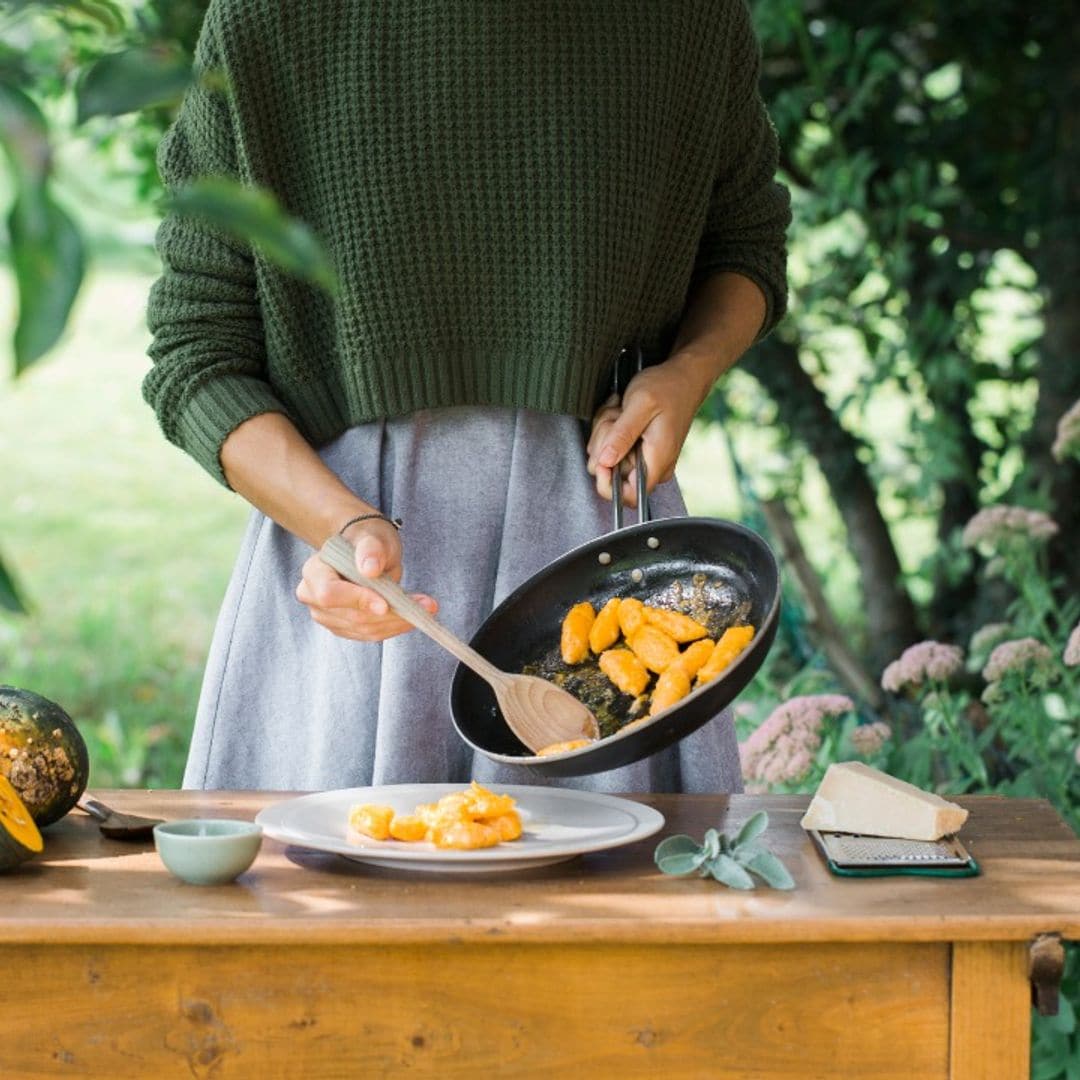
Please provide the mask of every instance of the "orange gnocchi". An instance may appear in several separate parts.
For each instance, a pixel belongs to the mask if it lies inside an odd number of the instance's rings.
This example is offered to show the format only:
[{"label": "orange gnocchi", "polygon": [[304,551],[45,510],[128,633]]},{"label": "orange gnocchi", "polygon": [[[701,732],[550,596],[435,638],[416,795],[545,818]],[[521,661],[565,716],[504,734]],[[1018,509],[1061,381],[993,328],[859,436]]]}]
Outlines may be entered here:
[{"label": "orange gnocchi", "polygon": [[589,636],[596,618],[595,610],[589,602],[583,602],[573,606],[563,620],[561,631],[561,654],[564,662],[571,665],[581,663],[589,657]]},{"label": "orange gnocchi", "polygon": [[547,745],[536,752],[537,756],[548,756],[571,751],[579,749],[589,745],[593,740],[585,738],[580,738]]},{"label": "orange gnocchi", "polygon": [[618,612],[618,620],[621,631],[627,639],[641,627],[645,621],[644,603],[634,598],[627,598],[620,601]]},{"label": "orange gnocchi", "polygon": [[636,697],[641,695],[645,690],[649,680],[648,670],[636,654],[629,649],[620,648],[603,651],[599,659],[599,666],[601,670],[621,692]]},{"label": "orange gnocchi", "polygon": [[[570,607],[561,625],[560,651],[564,664],[585,667],[571,677],[554,672],[555,681],[570,677],[567,687],[587,700],[593,695],[604,715],[597,714],[604,725],[624,715],[628,718],[612,734],[622,733],[647,723],[652,717],[678,704],[695,689],[719,677],[753,640],[756,628],[749,624],[727,628],[715,641],[704,622],[682,611],[648,604],[637,598],[613,596],[597,608],[585,600]],[[597,667],[614,689],[633,699],[627,710],[624,703],[611,704],[610,693],[592,682]],[[539,749],[538,757],[587,746],[591,740],[575,740]]]},{"label": "orange gnocchi", "polygon": [[668,666],[664,672],[660,674],[651,697],[650,716],[654,715],[670,707],[689,694],[691,687],[690,677],[685,670],[676,663]]},{"label": "orange gnocchi", "polygon": [[450,793],[436,802],[417,805],[412,814],[397,813],[392,807],[375,804],[359,804],[351,808],[348,819],[350,833],[380,841],[393,840],[409,843],[428,841],[438,848],[465,850],[489,847],[504,841],[514,841],[522,835],[522,824],[512,796],[496,794],[473,781],[466,791]]},{"label": "orange gnocchi", "polygon": [[599,655],[615,643],[620,635],[620,627],[618,615],[621,600],[617,597],[613,597],[608,601],[597,615],[589,634],[589,646],[592,652]]},{"label": "orange gnocchi", "polygon": [[715,643],[711,638],[704,638],[694,642],[686,649],[682,651],[680,655],[671,666],[681,668],[692,679],[701,667],[707,662],[713,651]]},{"label": "orange gnocchi", "polygon": [[680,656],[677,642],[663,631],[653,625],[644,624],[628,638],[628,645],[647,668],[657,673],[661,673]]},{"label": "orange gnocchi", "polygon": [[720,675],[749,644],[754,634],[754,627],[750,625],[728,627],[716,643],[709,658],[697,671],[697,685],[703,685]]},{"label": "orange gnocchi", "polygon": [[646,605],[644,609],[645,620],[650,624],[657,627],[681,645],[706,637],[708,633],[707,628],[691,617],[676,611],[657,608]]}]

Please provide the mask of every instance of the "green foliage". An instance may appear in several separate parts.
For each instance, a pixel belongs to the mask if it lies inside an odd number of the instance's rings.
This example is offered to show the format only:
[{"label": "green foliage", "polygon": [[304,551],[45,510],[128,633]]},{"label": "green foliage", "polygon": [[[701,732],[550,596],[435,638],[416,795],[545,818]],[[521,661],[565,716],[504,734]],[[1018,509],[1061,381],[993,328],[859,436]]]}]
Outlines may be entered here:
[{"label": "green foliage", "polygon": [[21,597],[11,572],[0,561],[0,608],[16,613],[26,613],[26,607]]},{"label": "green foliage", "polygon": [[169,208],[177,214],[196,217],[251,243],[276,264],[332,293],[336,290],[336,279],[333,268],[318,240],[307,226],[284,213],[271,193],[246,187],[228,179],[213,177],[198,181],[175,193],[169,201]]},{"label": "green foliage", "polygon": [[653,853],[656,864],[663,873],[680,876],[696,873],[701,877],[709,876],[732,888],[747,890],[755,888],[754,874],[774,889],[788,890],[794,888],[794,881],[779,858],[762,845],[754,842],[768,827],[768,813],[763,810],[757,812],[746,821],[734,840],[714,829],[707,830],[702,845],[697,843],[690,837],[682,834],[664,838]]},{"label": "green foliage", "polygon": [[117,116],[153,106],[174,103],[180,98],[190,83],[192,75],[191,58],[178,48],[159,43],[130,47],[102,57],[84,71],[76,87],[77,120],[80,124],[93,116]]},{"label": "green foliage", "polygon": [[[106,0],[84,0],[74,4],[24,2],[14,5],[16,24],[25,33],[0,51],[0,137],[12,166],[14,197],[8,232],[19,287],[20,317],[15,336],[16,375],[47,353],[59,341],[83,278],[85,257],[79,225],[51,194],[51,137],[71,134],[61,117],[74,102],[77,125],[109,124],[91,133],[102,150],[123,137],[143,173],[137,190],[146,199],[160,194],[153,165],[156,144],[191,80],[194,48],[206,0],[147,0],[126,8]],[[272,193],[233,181],[211,178],[176,194],[162,205],[203,218],[258,247],[265,256],[320,287],[333,291],[334,275],[328,257],[309,227],[283,213]],[[202,77],[213,91],[216,75],[208,72]]]},{"label": "green foliage", "polygon": [[[123,5],[107,0],[64,2],[20,0],[2,13],[10,24],[0,51],[0,138],[10,165],[12,202],[7,221],[9,246],[18,289],[19,315],[14,334],[14,368],[17,376],[48,354],[62,336],[85,276],[87,257],[81,226],[55,194],[54,140],[73,137],[74,129],[65,119],[75,107],[75,124],[103,156],[122,145],[125,159],[134,163],[135,194],[145,200],[160,200],[161,192],[154,161],[156,146],[192,76],[192,58],[207,0],[149,0]],[[311,229],[284,213],[271,193],[221,178],[198,183],[160,202],[164,208],[199,217],[257,247],[269,259],[327,291],[335,290],[334,269]],[[9,572],[0,559],[0,606],[16,611],[23,610]],[[213,89],[214,72],[203,76]]]},{"label": "green foliage", "polygon": [[20,310],[14,338],[15,374],[21,373],[46,354],[61,335],[82,281],[84,270],[83,244],[78,228],[64,209],[55,202],[45,187],[20,191],[17,195],[8,220],[9,236],[12,244],[13,262],[20,298]]},{"label": "green foliage", "polygon": [[13,169],[14,202],[7,223],[20,299],[20,310],[14,337],[15,368],[17,375],[42,357],[57,341],[64,328],[83,276],[84,260],[81,236],[70,216],[56,203],[49,189],[51,158],[45,119],[38,107],[20,89],[0,83],[0,136]]},{"label": "green foliage", "polygon": [[[98,262],[66,336],[47,365],[18,380],[0,380],[0,505],[4,513],[3,545],[19,572],[17,586],[35,601],[28,617],[0,614],[0,681],[33,690],[61,704],[77,723],[90,748],[93,786],[177,787],[180,783],[208,642],[249,509],[241,499],[207,480],[201,469],[164,440],[140,393],[147,334],[138,313],[155,276],[152,264],[140,272],[107,268]],[[0,271],[0,310],[11,305],[12,274]]]}]

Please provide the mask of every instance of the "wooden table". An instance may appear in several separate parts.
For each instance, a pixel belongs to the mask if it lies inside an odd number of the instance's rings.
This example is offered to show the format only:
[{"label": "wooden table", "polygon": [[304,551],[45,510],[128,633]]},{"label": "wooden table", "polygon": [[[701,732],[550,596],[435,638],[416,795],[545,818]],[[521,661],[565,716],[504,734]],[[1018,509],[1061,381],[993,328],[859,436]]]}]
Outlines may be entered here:
[{"label": "wooden table", "polygon": [[[233,885],[187,886],[167,874],[153,850],[101,839],[94,822],[76,812],[48,831],[46,855],[0,879],[0,1077],[155,1078],[458,1076],[716,1077],[1019,1078],[1029,1075],[1029,945],[1036,934],[1080,937],[1080,842],[1045,802],[984,797],[958,799],[972,811],[962,836],[985,872],[973,879],[831,877],[798,824],[806,797],[642,796],[667,816],[664,834],[735,828],[759,807],[770,813],[768,839],[796,877],[796,891],[737,893],[709,880],[665,878],[653,866],[654,839],[522,874],[460,878],[397,873],[267,841],[252,869]],[[274,794],[116,791],[98,794],[117,809],[163,817],[216,816],[251,818]]]}]

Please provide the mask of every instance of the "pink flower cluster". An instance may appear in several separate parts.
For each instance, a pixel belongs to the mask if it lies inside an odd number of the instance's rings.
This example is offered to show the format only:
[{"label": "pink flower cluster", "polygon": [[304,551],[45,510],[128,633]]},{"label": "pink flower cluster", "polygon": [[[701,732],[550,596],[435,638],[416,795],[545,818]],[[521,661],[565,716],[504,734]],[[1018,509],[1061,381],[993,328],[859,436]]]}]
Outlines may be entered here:
[{"label": "pink flower cluster", "polygon": [[1080,456],[1080,400],[1077,400],[1063,415],[1058,422],[1055,440],[1051,449],[1052,456],[1058,461],[1062,461],[1066,456],[1075,455]]},{"label": "pink flower cluster", "polygon": [[962,541],[965,547],[975,547],[985,543],[992,547],[1004,541],[1026,538],[1036,541],[1048,540],[1059,532],[1058,524],[1046,513],[1028,508],[1002,505],[996,505],[979,510],[965,525],[962,535]]},{"label": "pink flower cluster", "polygon": [[870,724],[857,726],[851,733],[850,738],[853,747],[860,756],[869,757],[877,753],[892,736],[891,726],[887,723],[882,721],[877,721]]},{"label": "pink flower cluster", "polygon": [[766,720],[739,746],[742,771],[745,780],[768,784],[798,780],[810,770],[816,753],[821,744],[821,730],[824,717],[843,714],[855,708],[852,700],[844,695],[805,695],[795,697],[775,708]]},{"label": "pink flower cluster", "polygon": [[1048,666],[1054,660],[1051,650],[1043,643],[1031,637],[1001,642],[994,648],[982,672],[983,678],[988,682],[995,682],[1011,671],[1021,671],[1032,667],[1039,668]]},{"label": "pink flower cluster", "polygon": [[1063,658],[1065,665],[1071,667],[1080,666],[1080,622],[1073,629],[1069,637],[1064,651]]},{"label": "pink flower cluster", "polygon": [[898,659],[889,664],[882,673],[881,686],[887,691],[895,693],[909,686],[918,686],[926,681],[943,682],[961,667],[963,660],[963,652],[959,647],[934,641],[925,641],[908,647]]}]

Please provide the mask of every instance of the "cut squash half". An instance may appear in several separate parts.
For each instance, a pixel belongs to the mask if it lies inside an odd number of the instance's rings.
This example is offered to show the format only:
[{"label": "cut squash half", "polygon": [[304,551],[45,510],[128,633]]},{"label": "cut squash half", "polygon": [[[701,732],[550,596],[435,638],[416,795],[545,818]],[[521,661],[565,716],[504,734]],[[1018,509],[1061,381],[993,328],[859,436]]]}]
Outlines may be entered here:
[{"label": "cut squash half", "polygon": [[11,869],[43,850],[43,839],[30,813],[7,778],[0,774],[0,872]]}]

